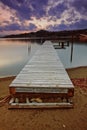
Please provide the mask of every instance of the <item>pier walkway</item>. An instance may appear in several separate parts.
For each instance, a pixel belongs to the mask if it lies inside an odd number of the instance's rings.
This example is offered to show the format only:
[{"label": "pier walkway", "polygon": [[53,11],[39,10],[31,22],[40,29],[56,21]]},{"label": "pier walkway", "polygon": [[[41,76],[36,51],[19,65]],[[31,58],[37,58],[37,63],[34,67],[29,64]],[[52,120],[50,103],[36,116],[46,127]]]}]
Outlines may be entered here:
[{"label": "pier walkway", "polygon": [[[17,76],[11,84],[9,88],[11,94],[13,98],[10,101],[10,108],[15,108],[19,107],[19,108],[23,107],[27,108],[48,107],[61,107],[59,106],[68,107],[66,106],[71,107],[72,105],[71,101],[71,97],[73,97],[74,93],[74,87],[66,71],[57,54],[55,49],[50,41],[46,41],[36,52],[34,55],[25,66]],[[61,98],[61,103],[59,99],[57,100],[60,102],[48,102],[43,101],[46,97],[47,99],[55,97],[53,98]],[[20,103],[21,97],[24,99],[24,103]],[[39,99],[39,101],[37,100],[35,101],[33,100],[38,98],[44,99],[42,100]],[[66,100],[66,101],[64,100],[65,98]],[[30,102],[33,101],[35,102]]]}]

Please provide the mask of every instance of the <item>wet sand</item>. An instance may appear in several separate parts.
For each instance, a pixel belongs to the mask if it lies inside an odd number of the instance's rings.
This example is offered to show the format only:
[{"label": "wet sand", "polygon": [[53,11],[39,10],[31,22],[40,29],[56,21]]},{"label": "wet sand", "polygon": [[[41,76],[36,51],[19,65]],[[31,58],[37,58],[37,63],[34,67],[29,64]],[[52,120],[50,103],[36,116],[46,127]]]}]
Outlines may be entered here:
[{"label": "wet sand", "polygon": [[[87,88],[83,88],[76,86],[75,87],[75,95],[73,99],[74,101],[74,109],[20,109],[8,110],[8,104],[4,104],[6,105],[0,107],[0,130],[87,130],[87,92]],[[67,69],[67,71],[71,79],[78,78],[83,78],[87,77],[87,67],[79,67],[77,68],[71,69]],[[3,97],[9,94],[9,85],[12,81],[15,78],[13,77],[8,77],[4,78],[1,78],[0,81],[0,97]]]}]

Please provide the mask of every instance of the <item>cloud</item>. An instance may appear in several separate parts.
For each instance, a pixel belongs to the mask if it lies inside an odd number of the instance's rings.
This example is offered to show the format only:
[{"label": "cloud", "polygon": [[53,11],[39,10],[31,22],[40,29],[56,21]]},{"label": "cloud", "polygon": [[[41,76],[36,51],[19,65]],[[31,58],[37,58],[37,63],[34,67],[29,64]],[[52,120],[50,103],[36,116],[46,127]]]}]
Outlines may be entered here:
[{"label": "cloud", "polygon": [[30,16],[36,16],[36,18],[40,18],[45,16],[46,14],[46,12],[44,8],[45,8],[46,5],[47,7],[48,1],[49,0],[33,0],[35,1],[29,0],[32,2],[30,4],[33,9],[31,12],[33,14]]},{"label": "cloud", "polygon": [[67,30],[70,29],[66,26],[68,25],[63,24],[59,24],[61,25],[57,25],[51,26],[50,24],[49,29],[51,31],[55,31],[53,30],[58,31],[59,29],[59,31],[63,30]]},{"label": "cloud", "polygon": [[87,29],[87,20],[85,20],[81,19],[80,21],[75,23],[74,25],[70,25],[72,29]]},{"label": "cloud", "polygon": [[53,8],[54,8],[60,4],[64,3],[63,2],[63,0],[55,0],[55,3],[54,0],[48,0],[48,4],[46,8],[46,11],[48,11]]},{"label": "cloud", "polygon": [[87,15],[87,0],[74,0],[71,4],[71,6],[75,7],[75,9],[83,15]]},{"label": "cloud", "polygon": [[60,4],[57,5],[57,6],[53,8],[54,7],[50,8],[49,12],[48,10],[48,15],[53,16],[55,15],[57,18],[60,18],[62,13],[68,8],[64,5]]},{"label": "cloud", "polygon": [[73,9],[75,8],[71,7],[70,9],[64,11],[62,15],[61,16],[62,19],[66,25],[74,24],[75,23],[79,21],[82,17],[81,17],[80,13]]},{"label": "cloud", "polygon": [[0,31],[2,31],[6,33],[6,29],[9,33],[13,31],[13,33],[17,31],[17,32],[24,31],[36,31],[40,29],[44,29],[56,31],[59,30],[73,29],[78,28],[78,29],[84,27],[86,28],[87,24],[87,4],[86,0],[13,0],[1,0],[0,3]]},{"label": "cloud", "polygon": [[47,0],[33,0],[35,1],[31,0],[21,0],[23,1],[19,0],[13,0],[15,1],[11,0],[1,0],[2,3],[6,5],[10,8],[16,10],[17,15],[18,15],[21,20],[25,19],[29,19],[32,17],[30,16],[35,16],[39,18],[40,17],[44,15],[45,15],[45,11],[43,9],[44,6],[46,6]]},{"label": "cloud", "polygon": [[48,28],[51,24],[53,26],[57,24],[57,25],[61,24],[61,19],[56,19],[56,17],[54,16],[47,16],[49,17],[43,16],[45,17],[41,17],[39,20],[37,17],[31,17],[31,20],[26,20],[24,24],[27,26],[31,24],[30,23],[34,24],[38,30],[43,29],[48,29]]},{"label": "cloud", "polygon": [[0,26],[3,26],[14,23],[14,22],[18,22],[16,23],[20,24],[20,20],[19,19],[16,15],[16,11],[14,10],[12,10],[7,6],[1,3],[0,4]]},{"label": "cloud", "polygon": [[[2,3],[7,6],[12,10],[15,10],[16,12],[16,14],[19,18],[23,20],[25,18],[25,19],[29,19],[30,17],[30,8],[29,8],[27,3],[23,2],[26,0],[23,1],[23,0],[21,2],[18,0],[13,0],[15,1],[11,0],[1,0]],[[22,19],[22,18],[23,18],[23,19]]]}]

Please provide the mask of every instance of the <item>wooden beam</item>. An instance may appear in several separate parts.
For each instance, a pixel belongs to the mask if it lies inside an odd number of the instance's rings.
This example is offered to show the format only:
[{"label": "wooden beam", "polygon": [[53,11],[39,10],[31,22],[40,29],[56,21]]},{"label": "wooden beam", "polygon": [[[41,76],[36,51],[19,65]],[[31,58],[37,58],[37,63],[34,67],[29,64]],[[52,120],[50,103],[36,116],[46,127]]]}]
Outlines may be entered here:
[{"label": "wooden beam", "polygon": [[9,109],[16,108],[14,109],[19,108],[73,108],[74,107],[73,104],[69,103],[17,103],[19,104],[15,103],[11,103],[13,104],[9,105]]}]

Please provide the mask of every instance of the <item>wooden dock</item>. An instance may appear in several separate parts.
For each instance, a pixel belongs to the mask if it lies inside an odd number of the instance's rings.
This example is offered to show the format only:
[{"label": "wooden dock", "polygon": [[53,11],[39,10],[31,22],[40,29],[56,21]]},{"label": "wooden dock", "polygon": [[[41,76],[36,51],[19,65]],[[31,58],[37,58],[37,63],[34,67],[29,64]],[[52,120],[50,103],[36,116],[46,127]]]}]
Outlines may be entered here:
[{"label": "wooden dock", "polygon": [[[72,96],[73,98],[74,92],[74,87],[68,75],[55,50],[53,47],[52,43],[50,41],[46,41],[37,51],[34,55],[25,66],[17,76],[14,80],[9,87],[10,93],[12,96],[12,98],[9,103],[10,104],[9,108],[39,108],[60,107],[72,107],[73,105],[71,101]],[[53,100],[54,98],[55,100],[54,102]],[[37,100],[38,98],[39,100],[39,101]],[[47,100],[48,98],[48,102]],[[51,98],[52,100],[50,100]],[[58,102],[57,100],[58,98]]]},{"label": "wooden dock", "polygon": [[65,47],[69,47],[69,41],[63,40],[54,40],[53,43],[54,41],[53,45],[55,49],[65,49]]}]

